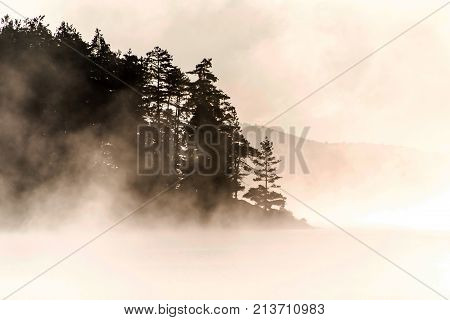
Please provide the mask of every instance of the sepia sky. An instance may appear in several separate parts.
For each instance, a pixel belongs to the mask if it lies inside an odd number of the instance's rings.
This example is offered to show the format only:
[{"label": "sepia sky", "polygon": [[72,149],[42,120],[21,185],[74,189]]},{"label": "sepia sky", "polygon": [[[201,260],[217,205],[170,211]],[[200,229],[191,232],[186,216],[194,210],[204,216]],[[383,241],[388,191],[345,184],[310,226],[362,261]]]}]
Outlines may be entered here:
[{"label": "sepia sky", "polygon": [[[213,57],[214,69],[220,80],[219,84],[231,97],[238,110],[242,123],[263,124],[425,16],[446,2],[441,0],[414,1],[364,1],[360,0],[322,1],[237,1],[231,0],[209,1],[161,1],[139,0],[127,2],[114,0],[106,1],[3,0],[25,16],[44,14],[53,31],[62,19],[73,23],[88,41],[96,27],[100,28],[114,50],[132,48],[135,53],[142,55],[157,45],[169,50],[177,64],[187,72],[204,57]],[[450,6],[448,6],[291,111],[269,125],[288,127],[311,126],[309,138],[323,141],[370,142],[410,146],[427,150],[450,150],[449,104],[450,100]],[[0,5],[0,13],[19,17]]]}]

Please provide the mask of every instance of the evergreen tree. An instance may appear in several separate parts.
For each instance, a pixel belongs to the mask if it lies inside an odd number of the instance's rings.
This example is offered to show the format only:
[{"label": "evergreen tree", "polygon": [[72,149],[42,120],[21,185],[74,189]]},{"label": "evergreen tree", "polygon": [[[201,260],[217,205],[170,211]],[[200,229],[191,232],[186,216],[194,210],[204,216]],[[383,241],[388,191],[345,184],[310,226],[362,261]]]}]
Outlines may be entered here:
[{"label": "evergreen tree", "polygon": [[266,137],[264,141],[261,142],[257,155],[253,158],[255,178],[253,180],[260,183],[257,187],[250,188],[248,192],[244,196],[252,201],[267,212],[271,211],[273,206],[277,206],[280,208],[284,208],[286,198],[281,194],[273,190],[281,187],[275,183],[281,178],[281,177],[276,174],[276,165],[281,161],[276,159],[273,153],[273,143]]},{"label": "evergreen tree", "polygon": [[183,158],[182,151],[186,149],[186,142],[184,130],[188,122],[192,115],[190,110],[185,103],[189,94],[190,81],[188,77],[182,72],[180,68],[173,66],[169,71],[167,77],[167,103],[166,116],[169,120],[168,123],[171,129],[173,138],[173,149],[171,163],[173,163],[174,171],[177,179],[181,178],[182,174],[182,170],[181,167]]},{"label": "evergreen tree", "polygon": [[231,189],[230,164],[227,157],[227,147],[228,143],[226,133],[222,130],[226,123],[226,110],[223,103],[230,98],[216,87],[217,78],[211,71],[212,66],[211,59],[203,59],[201,63],[196,66],[195,70],[187,73],[196,75],[197,79],[190,84],[190,96],[186,105],[193,113],[189,123],[187,134],[191,143],[188,149],[186,171],[192,175],[189,179],[189,188],[195,192],[200,206],[206,212],[211,209],[220,201],[231,197],[232,193]]},{"label": "evergreen tree", "polygon": [[[61,119],[59,123],[65,133],[69,134],[84,129],[93,123],[87,115],[91,113],[93,99],[89,98],[95,94],[90,87],[91,78],[92,63],[79,54],[86,56],[90,54],[89,45],[82,40],[81,34],[70,24],[63,22],[57,29],[55,36],[56,46],[53,53],[53,60],[55,64],[64,68],[64,81],[58,81],[64,83],[67,87],[61,97],[63,100],[60,104]],[[73,81],[73,78],[78,80]]]},{"label": "evergreen tree", "polygon": [[156,46],[152,51],[148,52],[144,60],[145,69],[143,93],[143,106],[145,110],[145,120],[151,125],[157,128],[157,136],[155,142],[161,147],[155,151],[155,159],[159,159],[160,171],[158,175],[145,180],[149,182],[153,188],[162,185],[169,185],[172,181],[175,174],[173,168],[171,156],[172,150],[171,150],[173,134],[171,129],[173,120],[173,112],[170,107],[170,102],[169,85],[168,81],[170,70],[173,70],[172,57],[166,50]]},{"label": "evergreen tree", "polygon": [[136,175],[137,151],[137,130],[138,126],[147,124],[144,120],[145,110],[143,106],[143,96],[135,92],[139,92],[143,89],[145,72],[143,59],[136,56],[129,50],[126,54],[120,57],[117,71],[118,77],[126,83],[116,95],[115,104],[115,116],[108,124],[109,140],[111,143],[112,162],[120,169],[126,178],[126,182],[134,189],[143,189],[135,191],[143,191],[147,189],[139,184],[145,181],[137,182],[141,179]]},{"label": "evergreen tree", "polygon": [[172,57],[166,50],[156,47],[153,50],[147,53],[145,61],[146,65],[146,73],[144,91],[145,100],[149,118],[153,120],[155,124],[160,125],[163,123],[162,114],[163,109],[163,104],[168,101],[169,97],[168,86],[169,88],[168,79],[170,71],[173,68],[172,63]]},{"label": "evergreen tree", "polygon": [[89,119],[91,131],[99,137],[101,143],[105,142],[108,138],[109,131],[108,124],[117,116],[117,112],[120,107],[117,103],[114,103],[118,93],[124,86],[118,79],[117,81],[120,56],[120,53],[113,52],[101,33],[99,29],[96,29],[94,37],[89,46],[89,57],[95,64],[91,63],[90,68],[89,87],[91,92],[89,94],[89,115],[83,115],[85,119]]},{"label": "evergreen tree", "polygon": [[226,130],[230,136],[230,148],[228,152],[229,157],[228,162],[231,167],[231,189],[233,193],[233,198],[238,199],[238,192],[246,189],[242,182],[242,180],[251,172],[251,168],[245,161],[248,157],[255,154],[256,150],[252,147],[250,145],[249,141],[244,137],[235,108],[228,103],[228,113],[229,117],[227,123]]}]

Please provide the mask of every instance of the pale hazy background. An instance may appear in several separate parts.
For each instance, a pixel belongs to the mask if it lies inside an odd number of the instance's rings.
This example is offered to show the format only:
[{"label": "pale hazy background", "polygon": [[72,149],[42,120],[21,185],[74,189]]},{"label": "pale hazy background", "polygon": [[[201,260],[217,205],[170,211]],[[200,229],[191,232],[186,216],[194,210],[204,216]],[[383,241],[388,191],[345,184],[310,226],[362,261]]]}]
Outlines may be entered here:
[{"label": "pale hazy background", "polygon": [[[449,139],[450,63],[450,9],[447,7],[301,105],[271,124],[285,128],[310,126],[311,130],[303,153],[312,173],[305,175],[298,169],[294,172],[284,172],[283,187],[393,260],[443,294],[450,294],[450,256],[448,250],[450,224]],[[44,14],[53,31],[62,20],[73,23],[86,39],[90,39],[96,27],[100,28],[114,50],[131,48],[141,56],[157,45],[169,50],[182,70],[190,70],[204,57],[213,57],[214,71],[220,79],[219,86],[231,96],[243,123],[262,125],[280,112],[444,3],[440,1],[205,1],[95,1],[5,0],[23,15],[31,17]],[[167,231],[137,230],[126,224],[109,233],[20,292],[16,298],[185,298],[266,298],[360,298],[430,299],[438,296],[338,230],[201,230]],[[0,294],[7,294],[101,231],[112,222],[105,213],[115,194],[91,193],[92,199],[79,195],[81,206],[73,208],[70,201],[59,207],[45,204],[35,209],[48,221],[67,209],[80,213],[83,221],[60,230],[51,225],[48,230],[6,231],[1,234]],[[331,226],[289,197],[287,206],[297,217],[306,217],[313,226]],[[289,146],[278,143],[275,150],[280,156],[289,157]],[[18,17],[0,5],[0,13]],[[33,226],[43,222],[38,219],[28,222]]]}]

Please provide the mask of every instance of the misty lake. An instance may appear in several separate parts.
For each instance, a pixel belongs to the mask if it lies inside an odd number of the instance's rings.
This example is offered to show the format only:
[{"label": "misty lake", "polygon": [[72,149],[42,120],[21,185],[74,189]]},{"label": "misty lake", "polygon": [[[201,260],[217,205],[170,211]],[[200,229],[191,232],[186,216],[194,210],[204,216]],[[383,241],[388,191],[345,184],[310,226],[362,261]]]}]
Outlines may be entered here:
[{"label": "misty lake", "polygon": [[[301,230],[162,230],[136,230],[119,227],[86,247],[17,293],[13,298],[54,299],[331,299],[436,299],[440,297],[356,241],[340,231],[323,229]],[[443,232],[427,233],[423,232],[374,230],[351,230],[353,234],[436,290],[446,295],[450,295],[450,234]],[[0,293],[4,296],[32,278],[75,249],[96,232],[70,230],[62,232],[43,232],[1,233],[0,238]]]}]

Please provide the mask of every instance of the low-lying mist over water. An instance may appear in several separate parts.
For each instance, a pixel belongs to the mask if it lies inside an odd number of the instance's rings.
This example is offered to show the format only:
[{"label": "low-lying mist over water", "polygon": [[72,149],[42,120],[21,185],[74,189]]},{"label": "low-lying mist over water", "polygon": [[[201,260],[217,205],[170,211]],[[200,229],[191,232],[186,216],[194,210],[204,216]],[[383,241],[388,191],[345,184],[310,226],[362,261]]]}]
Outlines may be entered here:
[{"label": "low-lying mist over water", "polygon": [[[16,299],[72,299],[76,298],[89,299],[439,299],[440,297],[369,250],[340,231],[329,229],[299,230],[226,230],[220,229],[154,230],[132,227],[128,223],[107,234],[59,265],[12,297]],[[448,244],[450,240],[448,233],[437,233],[351,229],[352,233],[443,294],[450,294],[450,284]],[[0,294],[6,295],[64,256],[94,234],[94,230],[79,230],[74,229],[48,232],[19,232],[3,233],[0,237],[0,249],[2,253]]]}]

